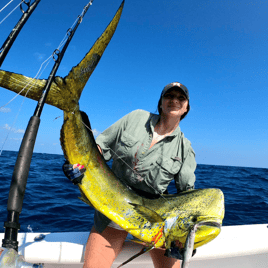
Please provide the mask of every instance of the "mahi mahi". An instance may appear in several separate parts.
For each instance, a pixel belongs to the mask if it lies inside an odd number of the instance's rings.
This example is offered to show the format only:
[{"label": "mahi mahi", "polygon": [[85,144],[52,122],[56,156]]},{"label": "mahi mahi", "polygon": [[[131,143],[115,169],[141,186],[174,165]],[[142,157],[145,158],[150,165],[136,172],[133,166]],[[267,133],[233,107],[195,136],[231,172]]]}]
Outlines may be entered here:
[{"label": "mahi mahi", "polygon": [[[202,189],[192,190],[172,195],[164,195],[156,199],[147,199],[139,196],[117,179],[100,154],[95,143],[94,137],[85,125],[90,129],[89,122],[83,122],[82,115],[79,109],[79,100],[83,89],[99,61],[105,49],[112,37],[119,21],[122,12],[124,0],[113,19],[87,54],[78,65],[74,67],[65,78],[55,77],[47,98],[46,103],[63,110],[64,118],[60,139],[65,158],[71,163],[80,163],[86,167],[83,179],[78,185],[82,195],[82,199],[116,223],[139,240],[146,244],[149,249],[163,247],[170,249],[174,241],[178,241],[185,247],[187,237],[192,228],[201,222],[207,222],[212,224],[200,225],[195,234],[193,249],[205,244],[218,236],[224,215],[224,197],[222,191],[218,189]],[[30,83],[31,89],[27,94],[27,97],[35,100],[39,99],[46,81],[27,77],[23,75],[0,70],[0,86],[18,93]],[[20,95],[26,95],[25,90]]]}]

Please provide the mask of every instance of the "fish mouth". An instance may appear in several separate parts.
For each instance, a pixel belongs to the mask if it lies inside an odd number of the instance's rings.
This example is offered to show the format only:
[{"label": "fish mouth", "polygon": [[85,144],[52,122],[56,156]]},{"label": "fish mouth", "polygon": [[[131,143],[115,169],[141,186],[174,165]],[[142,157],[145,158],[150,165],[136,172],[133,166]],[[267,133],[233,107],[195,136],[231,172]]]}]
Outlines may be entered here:
[{"label": "fish mouth", "polygon": [[217,237],[221,231],[221,227],[222,225],[218,222],[211,222],[207,221],[209,222],[202,222],[198,223],[198,228],[196,233],[194,245],[194,249],[208,243]]},{"label": "fish mouth", "polygon": [[[209,221],[203,221],[193,225],[198,227],[198,228],[195,234],[193,250],[193,256],[195,253],[195,249],[209,242],[215,238],[217,237],[221,230],[221,226],[222,226],[219,222]],[[186,243],[187,235],[186,235],[183,242],[184,249],[180,248],[176,245],[176,241],[171,242],[171,247],[165,250],[165,256],[178,259],[183,260],[183,253],[185,249],[186,245]]]},{"label": "fish mouth", "polygon": [[201,226],[208,226],[221,228],[222,226],[222,224],[218,222],[210,221],[206,221],[204,222],[200,222],[196,225]]}]

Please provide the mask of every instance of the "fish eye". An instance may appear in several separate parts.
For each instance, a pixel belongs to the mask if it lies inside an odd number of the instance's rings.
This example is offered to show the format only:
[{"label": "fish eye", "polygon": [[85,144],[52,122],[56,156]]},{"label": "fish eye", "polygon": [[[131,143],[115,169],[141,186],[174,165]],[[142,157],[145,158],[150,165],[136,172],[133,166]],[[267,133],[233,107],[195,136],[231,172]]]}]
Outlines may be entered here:
[{"label": "fish eye", "polygon": [[195,222],[193,223],[197,222],[197,217],[195,216],[193,216],[192,221],[193,222]]}]

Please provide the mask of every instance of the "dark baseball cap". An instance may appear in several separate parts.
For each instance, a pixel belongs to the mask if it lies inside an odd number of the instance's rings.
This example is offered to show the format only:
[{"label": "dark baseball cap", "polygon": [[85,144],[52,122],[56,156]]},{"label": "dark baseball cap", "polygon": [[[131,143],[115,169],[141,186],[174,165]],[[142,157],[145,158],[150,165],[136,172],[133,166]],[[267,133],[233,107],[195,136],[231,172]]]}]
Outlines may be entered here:
[{"label": "dark baseball cap", "polygon": [[181,89],[185,95],[188,100],[189,100],[189,92],[187,88],[187,87],[182,84],[178,82],[173,82],[171,83],[170,83],[164,87],[163,91],[162,89],[161,97],[163,97],[168,90],[174,87],[177,87]]}]

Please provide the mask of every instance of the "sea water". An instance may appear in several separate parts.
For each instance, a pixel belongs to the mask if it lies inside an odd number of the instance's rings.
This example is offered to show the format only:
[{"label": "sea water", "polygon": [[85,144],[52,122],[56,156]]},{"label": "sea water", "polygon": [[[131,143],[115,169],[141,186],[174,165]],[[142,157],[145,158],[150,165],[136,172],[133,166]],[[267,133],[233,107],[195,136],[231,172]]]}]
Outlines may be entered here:
[{"label": "sea water", "polygon": [[[93,224],[94,209],[85,204],[77,198],[80,194],[78,187],[73,185],[64,175],[62,171],[62,166],[65,158],[61,155],[34,153],[32,159],[23,203],[23,207],[19,220],[21,228],[20,232],[60,232],[89,231]],[[268,169],[260,168],[238,167],[207,165],[202,165],[198,164],[196,171],[196,181],[195,188],[218,188],[223,191],[225,198],[225,217],[223,222],[223,226],[232,225],[257,224],[268,223]],[[4,232],[4,222],[7,218],[7,203],[12,175],[18,152],[4,151],[0,157],[0,232]],[[169,193],[176,193],[175,185],[172,182],[169,187]]]}]

